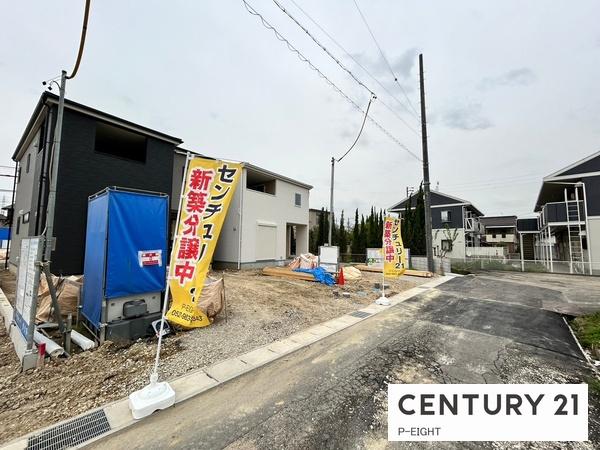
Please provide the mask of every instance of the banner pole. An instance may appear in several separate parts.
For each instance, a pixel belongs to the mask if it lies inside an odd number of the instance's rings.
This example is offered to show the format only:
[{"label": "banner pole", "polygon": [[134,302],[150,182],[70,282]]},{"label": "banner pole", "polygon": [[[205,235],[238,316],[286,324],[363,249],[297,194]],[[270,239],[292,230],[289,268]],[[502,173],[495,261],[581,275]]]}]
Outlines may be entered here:
[{"label": "banner pole", "polygon": [[172,258],[172,255],[175,250],[176,239],[178,234],[179,222],[184,194],[184,189],[186,181],[189,163],[192,157],[190,152],[186,152],[186,157],[184,173],[182,180],[177,216],[173,238],[173,244],[168,262],[169,263],[169,269],[167,273],[167,278],[162,311],[161,322],[159,332],[157,348],[153,370],[150,376],[150,382],[153,386],[158,380],[158,371],[164,326],[164,323],[166,319],[166,314],[170,289],[170,284],[172,267],[170,266],[170,262]]}]

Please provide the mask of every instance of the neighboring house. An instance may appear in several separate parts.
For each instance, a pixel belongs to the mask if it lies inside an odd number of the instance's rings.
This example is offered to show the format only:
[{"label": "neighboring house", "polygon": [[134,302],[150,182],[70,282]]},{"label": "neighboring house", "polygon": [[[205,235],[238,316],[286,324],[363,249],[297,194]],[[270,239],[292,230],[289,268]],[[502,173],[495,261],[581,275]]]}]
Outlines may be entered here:
[{"label": "neighboring house", "polygon": [[[66,99],[65,103],[55,208],[54,234],[56,238],[55,249],[52,254],[52,271],[56,274],[83,274],[83,266],[88,197],[108,186],[118,186],[167,193],[171,192],[174,149],[182,140]],[[10,259],[13,269],[18,263],[21,237],[41,235],[45,227],[49,182],[49,164],[52,152],[57,111],[58,97],[48,92],[43,92],[12,157],[18,164]]]},{"label": "neighboring house", "polygon": [[[52,256],[52,271],[58,275],[83,274],[88,197],[109,186],[115,186],[167,193],[171,195],[171,226],[173,231],[180,194],[186,151],[178,147],[182,140],[111,115],[66,99],[65,106],[56,198],[55,227],[56,244]],[[214,257],[215,264],[231,267],[248,267],[281,261],[308,250],[309,194],[311,186],[244,162],[242,177],[229,209]],[[15,269],[19,259],[21,237],[41,235],[45,228],[46,212],[49,186],[49,171],[56,118],[58,97],[44,91],[12,157],[18,164],[10,260],[11,268]]]},{"label": "neighboring house", "polygon": [[[430,196],[431,202],[432,226],[432,242],[434,255],[444,255],[450,258],[465,258],[467,254],[467,248],[479,246],[483,229],[479,219],[483,214],[470,202],[436,191],[432,191]],[[416,196],[411,196],[388,208],[388,212],[397,213],[402,217],[409,200],[411,201],[410,207],[414,210],[416,203]]]},{"label": "neighboring house", "polygon": [[482,244],[494,247],[502,247],[506,250],[505,254],[516,253],[518,249],[518,238],[516,230],[517,222],[517,216],[486,216],[480,218],[480,222],[484,226],[485,240]]},{"label": "neighboring house", "polygon": [[311,230],[316,227],[318,227],[318,224],[320,216],[323,212],[321,209],[310,208],[309,211],[309,230]]},{"label": "neighboring house", "polygon": [[[308,252],[309,232],[309,196],[312,186],[269,171],[244,161],[242,175],[230,205],[213,258],[213,266],[223,268],[247,268],[258,267],[284,261],[296,255]],[[174,163],[172,199],[179,198],[186,151],[177,149]],[[175,219],[177,204],[171,205],[173,221]]]},{"label": "neighboring house", "polygon": [[535,242],[535,259],[540,260],[552,271],[567,271],[573,273],[600,273],[600,151],[599,151],[556,172],[544,177],[534,210],[539,213],[537,232]]}]

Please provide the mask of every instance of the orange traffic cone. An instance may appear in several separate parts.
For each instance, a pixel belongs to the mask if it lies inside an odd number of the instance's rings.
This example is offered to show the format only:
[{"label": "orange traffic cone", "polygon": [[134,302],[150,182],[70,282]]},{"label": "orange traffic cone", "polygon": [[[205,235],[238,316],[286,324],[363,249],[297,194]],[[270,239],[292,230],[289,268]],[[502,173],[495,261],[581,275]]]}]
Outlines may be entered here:
[{"label": "orange traffic cone", "polygon": [[343,273],[343,267],[340,267],[340,269],[338,277],[338,285],[344,285],[345,283],[345,281]]}]

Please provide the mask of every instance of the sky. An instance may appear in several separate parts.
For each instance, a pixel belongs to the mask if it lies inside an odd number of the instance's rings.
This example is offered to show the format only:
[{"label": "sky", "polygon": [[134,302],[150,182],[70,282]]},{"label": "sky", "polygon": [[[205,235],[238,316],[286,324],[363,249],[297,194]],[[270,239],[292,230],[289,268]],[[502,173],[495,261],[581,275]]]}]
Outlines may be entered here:
[{"label": "sky", "polygon": [[[428,1],[355,0],[377,40],[373,40],[353,0],[276,0],[376,96],[368,113],[391,137],[368,120],[355,148],[336,166],[335,210],[352,216],[355,208],[365,213],[372,205],[384,209],[405,198],[407,187],[417,187],[422,180],[420,120],[412,108],[419,112],[418,53],[424,54],[431,188],[470,201],[486,215],[530,214],[544,176],[600,150],[600,26],[600,3],[594,0],[568,1]],[[216,157],[246,161],[314,186],[310,195],[310,208],[329,207],[330,157],[341,157],[357,137],[364,115],[295,54],[238,1],[134,1],[105,0],[92,1],[85,52],[78,75],[67,86],[67,98],[183,139],[185,148]],[[84,1],[56,0],[52,2],[0,0],[0,93],[4,106],[0,111],[0,166],[12,165],[11,157],[43,89],[42,82],[72,69],[79,44]],[[246,0],[341,91],[364,111],[370,92],[353,79],[270,0]],[[11,189],[11,178],[0,177],[0,189]],[[11,170],[0,167],[0,174]]]}]

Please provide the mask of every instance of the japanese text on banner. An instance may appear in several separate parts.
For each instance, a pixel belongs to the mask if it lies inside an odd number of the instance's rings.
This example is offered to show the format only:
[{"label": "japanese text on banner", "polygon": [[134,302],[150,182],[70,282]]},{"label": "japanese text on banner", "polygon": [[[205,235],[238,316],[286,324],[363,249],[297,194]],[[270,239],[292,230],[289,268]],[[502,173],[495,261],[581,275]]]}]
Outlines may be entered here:
[{"label": "japanese text on banner", "polygon": [[169,274],[169,284],[173,300],[171,307],[166,316],[169,321],[185,328],[195,328],[210,325],[209,319],[197,306],[225,217],[242,171],[242,164],[193,157],[189,162],[181,206],[180,217],[171,255]]},{"label": "japanese text on banner", "polygon": [[406,255],[404,250],[401,232],[401,219],[386,216],[384,221],[383,240],[384,276],[389,277],[400,277],[405,271],[407,266]]}]

